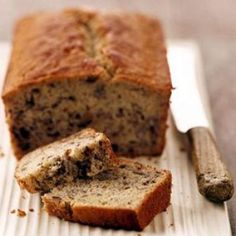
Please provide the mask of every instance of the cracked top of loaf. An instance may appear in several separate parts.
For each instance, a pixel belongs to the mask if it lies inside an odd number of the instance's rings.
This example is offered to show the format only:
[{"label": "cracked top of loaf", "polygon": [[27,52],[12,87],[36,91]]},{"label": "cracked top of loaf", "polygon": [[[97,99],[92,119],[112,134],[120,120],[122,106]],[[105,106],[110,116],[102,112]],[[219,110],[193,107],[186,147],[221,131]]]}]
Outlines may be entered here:
[{"label": "cracked top of loaf", "polygon": [[17,23],[13,43],[13,49],[3,91],[3,99],[25,86],[50,81],[64,79],[102,79],[108,82],[129,82],[146,87],[150,89],[169,93],[171,88],[170,75],[166,55],[166,50],[162,32],[159,21],[139,14],[117,13],[100,13],[91,11],[75,9],[69,9],[58,12],[52,13],[39,13],[28,16],[22,19]]}]

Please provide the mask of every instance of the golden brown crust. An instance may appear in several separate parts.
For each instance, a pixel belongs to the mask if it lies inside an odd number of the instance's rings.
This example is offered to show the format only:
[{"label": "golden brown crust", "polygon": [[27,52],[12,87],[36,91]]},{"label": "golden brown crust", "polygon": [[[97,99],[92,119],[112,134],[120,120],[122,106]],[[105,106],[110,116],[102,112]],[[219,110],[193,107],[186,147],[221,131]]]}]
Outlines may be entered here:
[{"label": "golden brown crust", "polygon": [[63,202],[58,199],[46,198],[43,197],[43,199],[47,212],[51,215],[59,217],[59,218],[74,222],[78,222],[83,224],[87,224],[93,226],[98,226],[106,228],[121,228],[131,230],[143,230],[140,226],[138,221],[136,212],[130,209],[112,209],[95,207],[85,206],[74,206],[72,210],[67,203]]},{"label": "golden brown crust", "polygon": [[154,191],[148,195],[140,206],[138,212],[138,219],[140,226],[141,229],[145,228],[148,225],[155,215],[165,210],[170,203],[172,177],[170,172],[165,170],[163,171],[166,172],[166,177]]},{"label": "golden brown crust", "polygon": [[97,76],[101,71],[101,70],[94,60],[88,56],[89,50],[87,44],[86,30],[82,23],[90,17],[90,13],[82,14],[84,12],[74,11],[62,11],[64,12],[52,13],[41,13],[26,17],[19,21],[16,27],[13,45],[13,50],[3,92],[3,96],[4,96],[26,85],[39,83],[43,80],[47,80],[65,78],[77,78],[89,76]]},{"label": "golden brown crust", "polygon": [[127,81],[169,94],[171,89],[170,75],[166,58],[166,51],[163,39],[162,31],[158,21],[138,14],[107,14],[97,13],[80,10],[65,10],[65,11],[54,13],[39,13],[25,18],[19,21],[16,27],[12,54],[3,92],[3,98],[6,98],[22,87],[32,84],[36,84],[44,81],[49,82],[53,80],[66,79],[83,79],[94,76],[114,82],[121,81]]},{"label": "golden brown crust", "polygon": [[[166,210],[170,203],[171,187],[171,173],[165,170],[161,173],[163,173],[163,178],[153,191],[148,194],[137,209],[130,209],[97,207],[87,206],[75,204],[71,208],[70,204],[62,200],[62,199],[45,196],[42,197],[44,203],[44,207],[50,215],[53,215],[63,219],[75,222],[97,226],[113,228],[121,228],[131,230],[135,230],[139,231],[144,229],[148,225],[155,215]],[[128,160],[124,158],[121,158],[120,161],[128,164],[133,162],[132,160]]]},{"label": "golden brown crust", "polygon": [[13,126],[10,124],[12,123],[8,116],[10,115],[8,113],[5,105],[6,122],[7,121],[9,129],[10,139],[13,151],[13,153],[17,160],[19,160],[23,157],[24,153],[22,149],[19,147],[18,142],[15,136],[14,135],[13,130]]},{"label": "golden brown crust", "polygon": [[32,183],[31,179],[23,178],[25,179],[17,179],[17,182],[20,187],[22,190],[26,190],[30,193],[32,193],[32,194],[37,192],[35,189],[34,185]]}]

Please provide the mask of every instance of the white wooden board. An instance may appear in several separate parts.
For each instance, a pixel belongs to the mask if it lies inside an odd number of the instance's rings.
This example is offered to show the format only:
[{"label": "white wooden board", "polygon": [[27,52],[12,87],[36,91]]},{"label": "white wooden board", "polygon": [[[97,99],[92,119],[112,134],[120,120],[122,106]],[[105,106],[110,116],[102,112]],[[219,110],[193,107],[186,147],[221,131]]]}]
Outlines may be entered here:
[{"label": "white wooden board", "polygon": [[[21,192],[14,178],[14,171],[16,162],[11,150],[7,128],[4,118],[4,110],[2,102],[0,100],[0,146],[4,152],[4,157],[0,157],[0,236],[10,236],[15,235],[19,236],[46,235],[64,236],[71,235],[99,236],[103,235],[106,236],[141,235],[145,236],[158,235],[160,236],[165,235],[171,236],[172,235],[190,236],[197,235],[222,235],[226,236],[231,235],[227,209],[225,204],[214,204],[208,201],[198,193],[195,176],[190,159],[186,151],[182,150],[185,146],[186,138],[185,136],[177,132],[171,119],[169,119],[169,128],[167,134],[167,142],[165,150],[161,157],[146,158],[144,157],[140,158],[141,161],[154,164],[172,171],[173,181],[171,205],[168,207],[167,211],[155,217],[149,226],[142,232],[102,229],[98,227],[91,227],[74,223],[69,223],[47,215],[42,208],[39,194],[31,195],[25,192]],[[8,43],[0,43],[0,89],[2,89],[3,82],[10,51],[10,47]],[[169,51],[178,45],[186,47],[194,54],[195,61],[190,63],[195,63],[197,71],[200,65],[197,65],[198,55],[198,51],[196,45],[192,43],[172,42],[169,47]],[[204,88],[204,82],[200,76],[199,81],[200,90],[206,106],[208,106],[206,91]],[[10,213],[14,209],[20,209],[26,212],[26,217],[19,217],[14,213]],[[29,211],[30,208],[34,209],[34,212]],[[182,55],[175,55],[179,58]]]}]

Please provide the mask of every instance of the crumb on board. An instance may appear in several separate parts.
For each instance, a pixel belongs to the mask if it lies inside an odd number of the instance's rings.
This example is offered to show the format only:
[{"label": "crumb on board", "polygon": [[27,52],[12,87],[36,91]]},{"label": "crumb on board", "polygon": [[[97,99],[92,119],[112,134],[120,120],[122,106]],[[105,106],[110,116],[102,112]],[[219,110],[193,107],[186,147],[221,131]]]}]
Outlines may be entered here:
[{"label": "crumb on board", "polygon": [[29,209],[30,212],[34,212],[34,209],[32,208]]},{"label": "crumb on board", "polygon": [[5,156],[4,155],[4,154],[1,147],[0,148],[0,158]]},{"label": "crumb on board", "polygon": [[18,209],[17,212],[17,216],[22,217],[26,216],[26,215],[25,211],[21,210],[22,209]]},{"label": "crumb on board", "polygon": [[13,214],[17,211],[14,209],[13,210],[12,209],[10,213]]},{"label": "crumb on board", "polygon": [[186,150],[186,148],[184,147],[180,147],[180,149],[178,149],[182,152],[185,152]]},{"label": "crumb on board", "polygon": [[171,223],[169,227],[173,227],[174,225],[174,223]]}]

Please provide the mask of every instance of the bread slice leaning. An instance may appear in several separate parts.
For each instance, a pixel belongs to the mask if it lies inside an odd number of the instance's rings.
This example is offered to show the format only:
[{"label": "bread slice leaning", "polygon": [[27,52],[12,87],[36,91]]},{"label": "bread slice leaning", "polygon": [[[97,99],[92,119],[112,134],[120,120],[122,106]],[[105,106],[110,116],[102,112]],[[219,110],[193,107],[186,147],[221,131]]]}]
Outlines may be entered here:
[{"label": "bread slice leaning", "polygon": [[96,175],[101,172],[112,166],[115,161],[114,156],[109,139],[102,133],[95,132],[94,130],[89,128],[63,139],[37,149],[36,150],[25,155],[19,162],[16,168],[15,176],[21,188],[25,189],[31,193],[40,192],[47,192],[56,186],[62,183],[71,181],[76,178],[90,177]]},{"label": "bread slice leaning", "polygon": [[163,170],[158,170],[153,167],[143,165],[135,161],[123,158],[120,158],[116,167],[108,170],[90,179],[79,179],[68,184],[63,184],[55,188],[50,192],[42,196],[44,207],[49,214],[67,220],[95,226],[99,226],[113,228],[121,228],[131,230],[142,230],[153,219],[156,214],[165,210],[168,206],[170,202],[171,186],[171,175],[169,171]]}]

